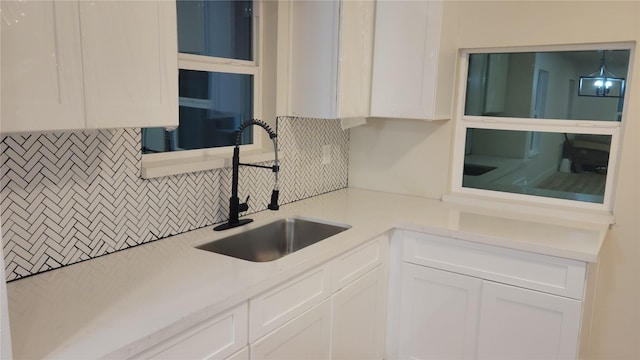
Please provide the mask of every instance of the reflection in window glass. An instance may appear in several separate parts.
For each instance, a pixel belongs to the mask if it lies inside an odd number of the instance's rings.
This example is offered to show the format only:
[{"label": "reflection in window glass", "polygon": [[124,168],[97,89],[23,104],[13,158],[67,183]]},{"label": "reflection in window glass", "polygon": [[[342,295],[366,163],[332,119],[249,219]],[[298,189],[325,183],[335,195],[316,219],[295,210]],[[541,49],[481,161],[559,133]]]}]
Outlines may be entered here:
[{"label": "reflection in window glass", "polygon": [[611,135],[592,135],[469,128],[466,133],[464,165],[462,187],[472,188],[598,203],[603,203],[611,142]]},{"label": "reflection in window glass", "polygon": [[[143,129],[142,140],[143,154],[169,151],[199,149],[226,146],[231,146],[235,144],[235,133],[242,122],[253,118],[253,75],[197,71],[193,70],[179,70],[179,128],[170,132],[162,128],[151,128]],[[253,139],[251,126],[242,133],[241,144],[251,144]]]},{"label": "reflection in window glass", "polygon": [[[623,107],[624,81],[627,77],[630,50],[593,50],[588,51],[537,52],[474,54],[470,54],[469,61],[465,107],[465,115],[526,118],[621,121]],[[590,75],[598,76],[604,59],[605,76],[611,78],[607,81],[586,77]],[[603,89],[590,89],[599,85]]]},{"label": "reflection in window glass", "polygon": [[217,0],[213,1],[201,0],[177,0],[178,42],[179,52],[191,54],[253,61],[252,27],[253,1]]}]

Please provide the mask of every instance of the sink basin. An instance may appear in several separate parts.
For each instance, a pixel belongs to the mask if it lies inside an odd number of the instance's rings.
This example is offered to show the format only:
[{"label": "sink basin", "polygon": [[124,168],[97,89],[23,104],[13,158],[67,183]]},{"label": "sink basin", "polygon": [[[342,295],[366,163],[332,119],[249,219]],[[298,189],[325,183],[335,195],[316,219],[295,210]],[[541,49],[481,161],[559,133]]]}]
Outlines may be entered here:
[{"label": "sink basin", "polygon": [[297,218],[284,218],[254,229],[249,230],[196,247],[200,249],[254,262],[266,262],[275,260],[327,238],[349,229],[349,225],[335,225],[312,220]]},{"label": "sink basin", "polygon": [[482,175],[488,172],[496,169],[498,167],[490,166],[486,166],[482,165],[472,164],[465,163],[463,169],[463,175],[477,176]]}]

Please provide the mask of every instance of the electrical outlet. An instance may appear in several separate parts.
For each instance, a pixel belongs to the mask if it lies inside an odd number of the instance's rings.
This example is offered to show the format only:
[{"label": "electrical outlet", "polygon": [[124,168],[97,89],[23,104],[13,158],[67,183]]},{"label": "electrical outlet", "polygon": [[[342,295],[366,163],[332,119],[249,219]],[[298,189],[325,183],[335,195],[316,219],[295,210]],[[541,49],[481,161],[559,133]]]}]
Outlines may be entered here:
[{"label": "electrical outlet", "polygon": [[331,146],[330,144],[326,144],[322,146],[322,165],[326,165],[331,163]]}]

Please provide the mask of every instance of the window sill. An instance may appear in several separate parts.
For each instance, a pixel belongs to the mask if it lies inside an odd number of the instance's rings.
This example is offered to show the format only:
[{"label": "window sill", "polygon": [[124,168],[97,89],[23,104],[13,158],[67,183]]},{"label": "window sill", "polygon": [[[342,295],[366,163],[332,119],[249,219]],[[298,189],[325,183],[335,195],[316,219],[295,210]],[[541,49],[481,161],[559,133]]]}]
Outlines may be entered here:
[{"label": "window sill", "polygon": [[[155,160],[145,160],[143,156],[141,166],[141,178],[148,179],[182,174],[194,172],[224,168],[232,166],[232,153],[227,154],[211,155],[201,155],[171,159]],[[255,149],[257,150],[251,150],[241,151],[241,159],[243,163],[255,163],[274,160],[274,150]]]},{"label": "window sill", "polygon": [[467,194],[450,193],[443,196],[442,201],[446,203],[493,210],[533,217],[551,218],[561,222],[569,222],[590,223],[599,226],[607,226],[616,223],[612,212],[601,210],[583,209],[579,209],[571,207],[557,206],[534,203],[523,201],[513,201],[502,199],[490,198],[482,196]]}]

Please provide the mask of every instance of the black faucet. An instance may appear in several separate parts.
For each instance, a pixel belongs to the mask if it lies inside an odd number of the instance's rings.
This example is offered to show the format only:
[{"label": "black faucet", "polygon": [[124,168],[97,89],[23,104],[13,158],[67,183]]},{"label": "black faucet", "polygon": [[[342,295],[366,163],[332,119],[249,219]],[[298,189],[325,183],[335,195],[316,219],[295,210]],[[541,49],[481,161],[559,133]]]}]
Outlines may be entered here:
[{"label": "black faucet", "polygon": [[[278,178],[279,168],[278,155],[277,134],[264,121],[253,119],[244,122],[240,125],[236,133],[235,145],[233,155],[232,186],[229,204],[229,218],[228,222],[217,226],[213,229],[216,231],[224,230],[237,227],[254,221],[251,219],[239,219],[239,213],[249,210],[248,203],[249,197],[248,195],[244,203],[239,203],[238,192],[238,174],[240,165],[254,167],[269,169],[274,172],[275,180],[275,185],[271,195],[271,199],[267,209],[274,210],[279,210],[278,199],[279,194],[278,183]],[[273,166],[266,166],[253,164],[239,163],[239,149],[242,132],[251,125],[256,125],[263,128],[268,134],[273,143],[275,156],[275,162]]]}]

